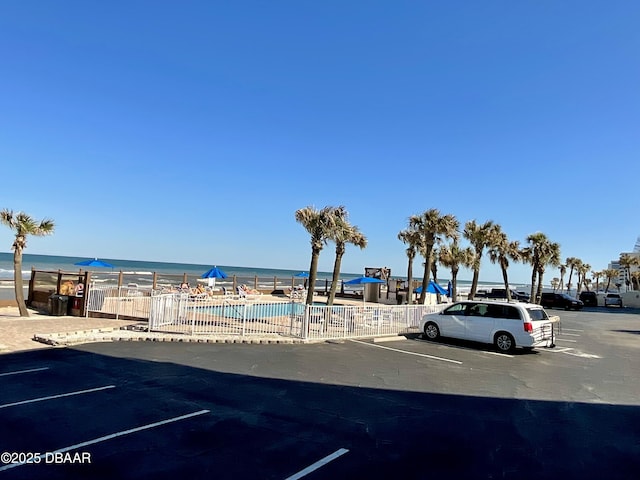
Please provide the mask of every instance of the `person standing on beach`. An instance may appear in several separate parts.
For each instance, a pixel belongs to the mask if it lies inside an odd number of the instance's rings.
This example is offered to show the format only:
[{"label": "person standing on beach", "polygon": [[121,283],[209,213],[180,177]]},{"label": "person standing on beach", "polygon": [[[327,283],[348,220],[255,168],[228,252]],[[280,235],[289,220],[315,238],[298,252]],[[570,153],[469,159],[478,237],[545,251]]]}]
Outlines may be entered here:
[{"label": "person standing on beach", "polygon": [[19,311],[21,317],[28,317],[29,313],[26,307],[24,296],[24,291],[22,275],[22,258],[23,250],[26,248],[28,235],[41,236],[52,234],[55,227],[53,220],[44,219],[39,223],[25,213],[21,212],[14,213],[12,210],[5,209],[0,212],[0,222],[15,231],[15,239],[11,249],[14,251],[14,278],[15,296]]}]

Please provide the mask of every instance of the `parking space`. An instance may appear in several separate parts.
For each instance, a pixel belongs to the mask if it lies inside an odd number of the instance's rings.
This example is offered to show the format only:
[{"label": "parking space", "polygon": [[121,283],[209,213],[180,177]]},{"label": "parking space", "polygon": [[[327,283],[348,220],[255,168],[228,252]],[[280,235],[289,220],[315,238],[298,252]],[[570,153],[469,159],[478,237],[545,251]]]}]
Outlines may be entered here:
[{"label": "parking space", "polygon": [[589,311],[563,318],[557,348],[503,355],[488,346],[454,341],[429,342],[416,338],[381,344],[365,341],[304,345],[250,345],[131,343],[99,344],[6,355],[0,368],[0,452],[41,455],[40,462],[13,467],[11,463],[0,465],[3,478],[257,478],[415,478],[449,476],[463,478],[518,476],[544,478],[584,475],[627,479],[630,472],[640,472],[636,425],[640,422],[637,341],[637,318],[617,316],[615,320]]}]

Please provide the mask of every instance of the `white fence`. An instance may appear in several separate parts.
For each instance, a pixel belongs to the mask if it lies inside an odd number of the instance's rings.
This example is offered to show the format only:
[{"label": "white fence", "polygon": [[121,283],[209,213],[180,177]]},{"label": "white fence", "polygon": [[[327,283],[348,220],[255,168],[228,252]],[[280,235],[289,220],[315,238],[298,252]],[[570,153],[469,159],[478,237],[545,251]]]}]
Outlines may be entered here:
[{"label": "white fence", "polygon": [[161,294],[150,297],[149,331],[180,333],[195,335],[234,335],[238,336],[269,335],[287,336],[309,340],[314,339],[336,339],[398,334],[418,331],[419,321],[424,314],[440,310],[443,306],[433,305],[392,305],[372,304],[331,306],[321,305],[310,306],[294,301],[261,301],[259,297],[247,300],[231,296],[201,297],[184,294]]},{"label": "white fence", "polygon": [[150,289],[146,289],[135,287],[121,287],[111,286],[91,285],[86,293],[86,314],[93,313],[109,315],[115,315],[116,318],[127,317],[145,319],[149,318],[151,306],[152,292]]}]

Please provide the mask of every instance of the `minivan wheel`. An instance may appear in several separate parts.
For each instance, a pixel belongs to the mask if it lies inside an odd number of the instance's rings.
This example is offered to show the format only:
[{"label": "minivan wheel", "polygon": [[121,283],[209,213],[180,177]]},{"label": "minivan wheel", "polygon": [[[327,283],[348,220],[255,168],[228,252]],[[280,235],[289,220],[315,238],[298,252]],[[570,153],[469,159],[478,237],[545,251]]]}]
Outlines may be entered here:
[{"label": "minivan wheel", "polygon": [[429,322],[425,325],[424,330],[424,337],[429,340],[436,340],[438,339],[440,335],[438,326],[434,323],[433,322]]},{"label": "minivan wheel", "polygon": [[500,352],[505,353],[513,351],[515,348],[515,343],[514,339],[512,335],[506,332],[500,332],[495,335],[494,344],[495,346]]}]

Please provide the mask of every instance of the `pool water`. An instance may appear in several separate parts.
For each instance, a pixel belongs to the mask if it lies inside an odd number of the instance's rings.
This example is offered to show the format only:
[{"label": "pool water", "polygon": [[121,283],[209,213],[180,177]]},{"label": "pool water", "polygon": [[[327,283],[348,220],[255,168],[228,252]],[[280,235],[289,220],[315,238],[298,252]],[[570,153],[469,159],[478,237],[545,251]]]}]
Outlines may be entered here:
[{"label": "pool water", "polygon": [[203,307],[196,307],[197,311],[228,318],[243,319],[256,319],[295,315],[304,313],[305,304],[296,303],[282,303],[260,304],[246,303],[248,304],[227,304]]}]

